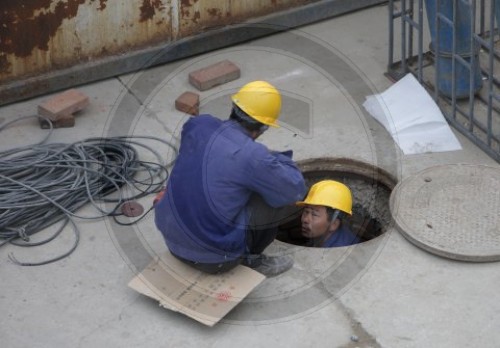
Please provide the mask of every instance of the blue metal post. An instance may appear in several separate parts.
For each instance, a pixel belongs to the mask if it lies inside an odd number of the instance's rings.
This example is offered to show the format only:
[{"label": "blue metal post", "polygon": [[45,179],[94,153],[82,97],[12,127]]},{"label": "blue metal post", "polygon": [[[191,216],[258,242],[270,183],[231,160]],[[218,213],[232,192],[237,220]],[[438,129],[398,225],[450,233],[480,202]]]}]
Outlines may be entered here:
[{"label": "blue metal post", "polygon": [[[476,92],[482,87],[482,81],[480,68],[478,59],[474,59],[474,64],[470,64],[472,55],[477,55],[477,47],[471,45],[471,24],[472,18],[470,1],[466,0],[425,0],[426,4],[427,14],[432,41],[431,46],[436,53],[436,68],[438,81],[437,88],[442,94],[451,98],[469,98],[470,87]],[[468,64],[465,64],[453,58],[453,53],[458,55]],[[470,80],[470,68],[472,68],[474,79]]]},{"label": "blue metal post", "polygon": [[500,32],[500,0],[496,0],[494,1],[495,13],[496,17],[497,27],[499,30]]}]

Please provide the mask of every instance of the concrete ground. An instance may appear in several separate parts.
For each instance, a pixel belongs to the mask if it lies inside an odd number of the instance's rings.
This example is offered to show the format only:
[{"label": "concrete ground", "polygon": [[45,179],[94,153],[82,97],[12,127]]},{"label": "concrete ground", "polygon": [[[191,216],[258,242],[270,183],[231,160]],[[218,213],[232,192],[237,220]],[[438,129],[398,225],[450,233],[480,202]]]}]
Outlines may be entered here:
[{"label": "concrete ground", "polygon": [[[2,347],[261,347],[496,347],[500,341],[500,292],[500,263],[464,263],[437,257],[414,246],[392,227],[384,236],[355,247],[324,250],[289,246],[277,241],[270,248],[270,252],[287,252],[295,258],[294,269],[278,277],[267,279],[222,321],[210,328],[184,316],[159,307],[158,303],[129,289],[126,284],[154,255],[165,251],[165,246],[154,226],[153,215],[149,215],[133,228],[119,228],[109,219],[77,222],[82,234],[80,244],[71,256],[55,263],[38,267],[19,267],[8,260],[9,252],[24,260],[42,260],[68,250],[74,236],[67,230],[55,241],[39,248],[21,248],[9,245],[0,248],[0,273],[2,281],[0,297]],[[499,166],[464,137],[455,132],[463,148],[459,151],[407,156],[402,155],[382,128],[363,112],[361,105],[367,95],[385,90],[391,83],[384,75],[387,62],[387,6],[378,6],[280,34],[129,75],[79,87],[90,99],[91,105],[77,117],[75,128],[55,130],[50,139],[55,142],[70,142],[92,136],[131,135],[155,135],[176,144],[182,123],[189,117],[173,109],[174,101],[184,90],[194,90],[187,81],[188,72],[222,59],[230,59],[242,69],[240,79],[201,93],[201,111],[226,117],[230,106],[228,96],[246,82],[265,78],[284,92],[283,127],[266,132],[261,141],[273,149],[293,149],[295,160],[324,157],[349,157],[382,167],[399,180],[431,166],[448,163],[470,163]],[[0,150],[32,143],[42,138],[47,133],[39,128],[36,120],[25,120],[0,133]],[[0,108],[0,121],[35,114],[37,105],[48,96]],[[150,207],[152,196],[141,200],[145,207]],[[171,158],[173,153],[164,148],[165,158]],[[90,207],[81,212],[91,213]]]}]

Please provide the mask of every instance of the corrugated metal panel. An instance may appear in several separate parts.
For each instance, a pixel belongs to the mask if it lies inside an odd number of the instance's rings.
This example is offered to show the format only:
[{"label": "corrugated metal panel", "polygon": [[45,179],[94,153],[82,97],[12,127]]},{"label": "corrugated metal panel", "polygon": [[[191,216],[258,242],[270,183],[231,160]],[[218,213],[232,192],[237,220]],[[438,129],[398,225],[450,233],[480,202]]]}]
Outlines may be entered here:
[{"label": "corrugated metal panel", "polygon": [[[280,30],[306,24],[372,5],[382,3],[386,0],[144,0],[0,0],[0,105],[46,93],[138,70],[153,64],[160,64],[273,33]],[[241,26],[235,25],[248,20],[265,25],[248,30]]]},{"label": "corrugated metal panel", "polygon": [[1,0],[0,5],[1,23],[0,28],[0,81],[4,82],[24,77],[67,67],[111,55],[123,53],[137,48],[155,45],[160,42],[167,43],[173,39],[190,36],[212,28],[237,23],[244,20],[308,3],[315,0],[255,0],[251,1],[231,0],[144,0],[137,1],[119,0],[33,0],[29,1]]},{"label": "corrugated metal panel", "polygon": [[260,16],[276,12],[285,9],[305,5],[312,2],[319,1],[317,0],[261,0],[245,1],[231,0],[231,12],[234,18],[245,18]]},{"label": "corrugated metal panel", "polygon": [[201,1],[197,0],[181,0],[179,14],[180,18],[179,23],[179,35],[182,37],[188,36],[200,31],[211,27],[222,26],[230,23],[231,12],[230,11],[230,0],[205,0]]},{"label": "corrugated metal panel", "polygon": [[181,0],[179,13],[180,19],[179,36],[184,37],[209,29],[237,23],[256,17],[274,13],[283,10],[307,4],[318,0],[254,0],[250,1],[234,0]]},{"label": "corrugated metal panel", "polygon": [[0,5],[1,20],[0,33],[0,81],[4,81],[66,67],[96,59],[105,56],[127,52],[129,50],[171,40],[170,0],[145,0],[139,1],[113,0],[33,0],[29,1],[1,0]]}]

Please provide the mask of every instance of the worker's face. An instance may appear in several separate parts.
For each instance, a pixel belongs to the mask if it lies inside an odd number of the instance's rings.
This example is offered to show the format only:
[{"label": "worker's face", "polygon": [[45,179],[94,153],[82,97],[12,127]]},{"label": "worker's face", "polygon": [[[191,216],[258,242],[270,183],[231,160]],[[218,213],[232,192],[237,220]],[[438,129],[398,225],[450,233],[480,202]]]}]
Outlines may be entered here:
[{"label": "worker's face", "polygon": [[328,220],[328,217],[326,207],[322,206],[306,205],[302,213],[301,221],[302,223],[302,235],[307,238],[316,238],[321,237],[325,234],[330,231],[331,224]]}]

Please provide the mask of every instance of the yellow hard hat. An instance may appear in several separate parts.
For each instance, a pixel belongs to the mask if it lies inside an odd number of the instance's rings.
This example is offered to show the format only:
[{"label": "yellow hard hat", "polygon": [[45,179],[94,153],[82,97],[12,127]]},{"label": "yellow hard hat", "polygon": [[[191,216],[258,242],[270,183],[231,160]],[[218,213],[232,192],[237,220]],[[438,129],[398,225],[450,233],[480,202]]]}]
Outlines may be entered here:
[{"label": "yellow hard hat", "polygon": [[305,205],[316,205],[325,206],[342,211],[352,216],[352,197],[350,189],[342,183],[331,180],[324,180],[315,184],[311,187],[305,200],[295,203],[300,206]]},{"label": "yellow hard hat", "polygon": [[245,85],[235,94],[231,98],[234,104],[235,104],[249,116],[263,124],[274,127],[280,127],[277,123],[281,108],[281,96],[278,90],[271,84],[265,81],[254,81]]}]

